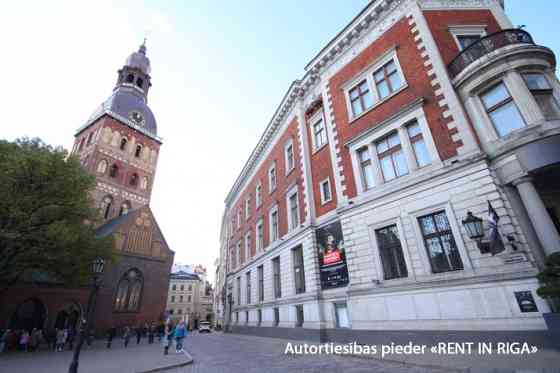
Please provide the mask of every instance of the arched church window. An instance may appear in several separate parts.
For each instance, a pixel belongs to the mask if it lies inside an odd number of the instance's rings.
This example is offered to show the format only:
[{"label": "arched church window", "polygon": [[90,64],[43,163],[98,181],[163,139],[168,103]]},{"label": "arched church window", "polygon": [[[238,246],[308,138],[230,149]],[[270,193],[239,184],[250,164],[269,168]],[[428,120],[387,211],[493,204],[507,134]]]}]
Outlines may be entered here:
[{"label": "arched church window", "polygon": [[105,160],[101,160],[98,164],[97,168],[97,172],[101,174],[104,174],[106,171],[108,166],[108,162]]},{"label": "arched church window", "polygon": [[109,174],[109,176],[114,178],[117,177],[118,173],[118,166],[115,164],[114,163],[111,167]]},{"label": "arched church window", "polygon": [[143,87],[143,79],[141,78],[137,78],[136,83],[137,86],[141,88]]},{"label": "arched church window", "polygon": [[102,201],[101,204],[100,208],[101,212],[103,215],[104,219],[106,219],[110,216],[110,212],[113,201],[112,197],[110,196],[105,196]]},{"label": "arched church window", "polygon": [[139,178],[138,174],[134,173],[131,176],[130,181],[131,182],[129,182],[131,186],[137,186],[138,182],[138,178]]},{"label": "arched church window", "polygon": [[142,149],[142,145],[140,144],[139,143],[136,147],[135,153],[135,157],[140,157]]},{"label": "arched church window", "polygon": [[133,74],[129,74],[128,76],[127,74],[126,81],[128,83],[133,83],[134,79],[134,78]]},{"label": "arched church window", "polygon": [[130,208],[130,203],[127,201],[126,201],[122,203],[119,213],[119,216],[125,215],[129,212]]},{"label": "arched church window", "polygon": [[143,190],[147,189],[148,183],[148,179],[147,177],[143,177],[140,185]]},{"label": "arched church window", "polygon": [[123,137],[121,140],[120,145],[120,150],[122,150],[122,151],[126,150],[126,146],[128,141],[127,138]]},{"label": "arched church window", "polygon": [[143,277],[140,271],[136,269],[131,269],[124,274],[119,282],[115,298],[115,309],[118,311],[133,312],[139,310],[141,296],[143,287]]}]

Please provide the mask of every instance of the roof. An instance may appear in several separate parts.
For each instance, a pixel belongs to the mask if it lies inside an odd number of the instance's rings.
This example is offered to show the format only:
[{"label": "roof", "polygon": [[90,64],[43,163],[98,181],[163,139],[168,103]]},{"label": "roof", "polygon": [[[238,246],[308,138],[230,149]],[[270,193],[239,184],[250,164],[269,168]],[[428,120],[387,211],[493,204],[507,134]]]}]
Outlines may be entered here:
[{"label": "roof", "polygon": [[170,276],[171,279],[176,279],[191,280],[195,280],[200,281],[200,279],[198,275],[197,274],[189,273],[188,273],[184,271],[177,271],[179,272],[172,273]]}]

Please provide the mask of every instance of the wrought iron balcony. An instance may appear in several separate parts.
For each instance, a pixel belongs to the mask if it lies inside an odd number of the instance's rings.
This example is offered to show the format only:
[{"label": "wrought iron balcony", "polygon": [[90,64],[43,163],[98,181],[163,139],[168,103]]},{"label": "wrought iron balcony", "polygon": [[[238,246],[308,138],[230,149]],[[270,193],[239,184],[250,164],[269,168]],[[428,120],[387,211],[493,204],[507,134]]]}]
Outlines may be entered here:
[{"label": "wrought iron balcony", "polygon": [[449,73],[452,79],[465,69],[470,64],[487,54],[504,46],[518,44],[534,44],[533,40],[529,33],[520,29],[507,29],[494,33],[490,34],[482,38],[470,45],[454,58],[448,66]]}]

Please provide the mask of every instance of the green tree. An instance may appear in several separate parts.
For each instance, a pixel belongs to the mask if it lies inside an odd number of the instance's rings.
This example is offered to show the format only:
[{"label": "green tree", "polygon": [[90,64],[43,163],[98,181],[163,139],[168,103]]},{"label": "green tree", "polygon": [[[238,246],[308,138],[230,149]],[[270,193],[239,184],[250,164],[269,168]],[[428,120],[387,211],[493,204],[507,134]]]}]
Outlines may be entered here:
[{"label": "green tree", "polygon": [[96,238],[94,226],[99,214],[92,206],[89,193],[95,185],[95,177],[85,172],[76,158],[68,155],[64,149],[47,145],[39,139],[29,139],[25,138],[10,142],[0,139],[0,292],[19,281],[39,277],[75,285],[83,283],[91,273],[91,261],[98,256],[111,260],[113,243],[112,237]]},{"label": "green tree", "polygon": [[560,252],[556,252],[548,256],[546,260],[544,269],[537,277],[544,285],[537,289],[537,294],[542,297],[549,299],[556,309],[556,311],[560,311],[559,303],[560,299]]}]

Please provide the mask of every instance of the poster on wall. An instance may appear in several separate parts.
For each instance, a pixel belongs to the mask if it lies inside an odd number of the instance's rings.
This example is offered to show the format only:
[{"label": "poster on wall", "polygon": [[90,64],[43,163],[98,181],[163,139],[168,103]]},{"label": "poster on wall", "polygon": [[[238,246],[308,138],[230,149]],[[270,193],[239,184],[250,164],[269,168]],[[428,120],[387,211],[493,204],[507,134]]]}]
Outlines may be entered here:
[{"label": "poster on wall", "polygon": [[531,291],[518,291],[514,293],[521,312],[525,313],[526,312],[538,312],[538,309],[534,299],[532,295]]},{"label": "poster on wall", "polygon": [[338,221],[322,227],[316,230],[316,236],[318,247],[318,254],[320,270],[321,286],[322,289],[327,289],[345,286],[349,283],[344,243],[340,221]]}]

